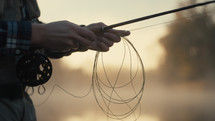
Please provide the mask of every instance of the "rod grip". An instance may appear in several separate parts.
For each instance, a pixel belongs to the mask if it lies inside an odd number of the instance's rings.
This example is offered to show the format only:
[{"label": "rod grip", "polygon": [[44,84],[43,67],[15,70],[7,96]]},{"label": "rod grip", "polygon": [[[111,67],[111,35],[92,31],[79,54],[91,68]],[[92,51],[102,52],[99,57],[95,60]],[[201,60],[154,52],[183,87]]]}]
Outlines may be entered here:
[{"label": "rod grip", "polygon": [[100,33],[104,31],[104,26],[97,26],[95,27],[87,27],[88,29],[95,33]]}]

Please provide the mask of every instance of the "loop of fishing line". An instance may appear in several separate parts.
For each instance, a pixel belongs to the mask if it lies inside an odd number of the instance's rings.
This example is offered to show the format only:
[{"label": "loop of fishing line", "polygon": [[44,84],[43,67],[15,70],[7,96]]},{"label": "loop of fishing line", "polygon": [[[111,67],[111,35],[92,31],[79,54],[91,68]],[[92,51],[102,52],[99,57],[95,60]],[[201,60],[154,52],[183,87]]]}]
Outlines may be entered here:
[{"label": "loop of fishing line", "polygon": [[[143,63],[137,51],[133,45],[127,38],[123,38],[123,43],[124,47],[122,61],[120,66],[117,72],[116,73],[116,78],[111,80],[109,76],[108,75],[105,65],[103,55],[104,53],[97,52],[94,63],[93,81],[93,92],[97,103],[101,109],[107,116],[109,118],[114,119],[121,120],[133,114],[134,114],[135,120],[139,117],[141,113],[140,102],[142,98],[144,88],[145,80],[145,75]],[[119,86],[117,86],[120,80],[119,77],[123,70],[122,69],[124,65],[125,67],[125,58],[127,54],[127,52],[129,57],[128,57],[130,61],[129,65],[128,65],[130,69],[127,75],[129,75],[128,82]],[[131,88],[130,91],[134,93],[134,95],[126,98],[126,99],[121,96],[117,90],[122,89],[126,90],[128,87],[129,84]],[[113,109],[111,109],[112,104],[113,105],[120,105],[124,106],[128,108],[128,110],[123,112],[124,113],[115,113]],[[130,56],[132,55],[131,51],[134,51],[135,55],[136,55],[137,61],[136,69],[133,72],[133,58]],[[101,75],[102,76],[100,73],[101,71],[102,70],[98,71],[99,56],[101,63],[102,67],[101,67],[104,72],[104,76],[102,79]],[[138,81],[138,85],[141,85],[140,90],[136,89],[134,82],[134,81]],[[138,78],[138,74],[142,75],[142,79],[134,80]],[[135,111],[139,106],[139,110],[138,114],[135,113]],[[105,79],[107,82],[107,84],[105,84]],[[106,86],[106,90],[104,89]]]},{"label": "loop of fishing line", "polygon": [[[141,99],[142,99],[145,82],[145,77],[144,66],[140,56],[138,52],[134,46],[127,38],[123,38],[123,43],[124,49],[122,61],[118,70],[116,74],[117,75],[115,79],[111,80],[107,72],[104,61],[103,54],[104,53],[97,52],[95,56],[92,77],[92,82],[89,89],[85,95],[79,96],[75,95],[61,87],[60,85],[54,84],[50,93],[47,97],[41,104],[37,105],[38,106],[39,106],[45,103],[49,98],[53,92],[55,88],[58,88],[70,95],[77,98],[83,98],[90,94],[90,92],[93,92],[96,101],[101,110],[106,114],[108,118],[114,119],[121,120],[130,116],[133,114],[134,115],[136,121],[138,119],[141,113]],[[192,5],[185,7],[172,10],[151,15],[119,23],[108,26],[102,28],[102,32],[103,31],[114,28],[120,26],[153,18],[176,12],[181,11],[192,8],[209,4],[215,2],[215,0],[211,0],[213,1],[209,1]],[[119,81],[120,81],[119,77],[122,72],[125,60],[125,57],[128,52],[130,63],[128,64],[130,68],[129,72],[127,73],[129,77],[128,79],[129,81],[121,85],[118,85]],[[123,97],[118,90],[123,89],[129,87],[130,85],[131,89],[130,91],[134,94],[130,97],[126,97],[128,98]],[[112,105],[118,105],[126,107],[127,111],[118,113],[117,114],[114,110],[114,106]],[[133,69],[133,58],[131,57],[132,53],[132,51],[135,53],[137,62],[136,70],[134,72]],[[38,88],[38,93],[42,95],[43,94],[44,94],[46,90],[44,86],[42,86]],[[104,73],[103,78],[102,77],[98,70],[99,67],[98,64],[101,60],[101,70],[102,69]],[[135,81],[139,83],[139,88],[138,90],[135,86]],[[132,31],[140,29],[144,29],[142,28],[138,28],[131,30]],[[34,92],[34,88],[32,88],[31,94],[35,93]],[[137,78],[139,78],[139,74],[141,75],[141,79],[135,80]],[[29,87],[25,90],[29,91]],[[137,111],[138,107],[140,109]],[[164,23],[160,23],[158,24],[162,24]],[[100,61],[99,59],[100,57],[101,59]],[[156,25],[151,25],[154,26]]]}]

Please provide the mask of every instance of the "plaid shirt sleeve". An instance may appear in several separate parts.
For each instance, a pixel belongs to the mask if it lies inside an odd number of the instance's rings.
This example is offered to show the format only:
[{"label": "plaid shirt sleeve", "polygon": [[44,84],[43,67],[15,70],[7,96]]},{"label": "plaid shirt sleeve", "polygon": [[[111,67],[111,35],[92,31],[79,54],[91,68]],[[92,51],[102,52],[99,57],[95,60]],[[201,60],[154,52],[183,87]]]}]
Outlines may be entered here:
[{"label": "plaid shirt sleeve", "polygon": [[18,55],[25,54],[29,53],[31,41],[31,37],[32,29],[31,22],[29,21],[23,21],[19,22],[15,21],[0,21],[0,56],[9,55]]}]

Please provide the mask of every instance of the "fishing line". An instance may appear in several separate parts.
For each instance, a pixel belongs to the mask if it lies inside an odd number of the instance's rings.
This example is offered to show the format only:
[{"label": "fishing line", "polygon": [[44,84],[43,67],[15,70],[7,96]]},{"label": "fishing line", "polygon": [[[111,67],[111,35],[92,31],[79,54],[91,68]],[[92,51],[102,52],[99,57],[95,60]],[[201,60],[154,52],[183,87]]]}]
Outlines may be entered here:
[{"label": "fishing line", "polygon": [[[100,83],[98,83],[94,84],[96,80],[95,79],[94,77],[92,80],[92,85],[91,85],[89,90],[86,94],[82,96],[78,96],[73,94],[65,89],[59,85],[55,84],[54,85],[51,91],[44,101],[42,103],[34,105],[36,106],[40,106],[44,104],[48,100],[55,89],[58,88],[62,90],[71,96],[78,98],[83,98],[87,96],[91,92],[92,88],[99,88],[99,94],[100,92],[105,99],[110,101],[108,105],[107,103],[107,107],[109,107],[110,103],[119,104],[126,104],[130,102],[139,96],[141,92],[143,92],[142,90],[137,94],[133,97],[126,99],[122,99],[122,97],[117,93],[115,89],[127,87],[126,86],[133,83],[134,79],[136,76],[139,69],[138,65],[137,68],[137,69],[134,73],[132,77],[130,76],[130,81],[124,85],[118,86],[117,87],[115,83],[114,86],[111,83],[108,74],[107,75],[106,70],[103,58],[103,53],[101,53],[102,57],[102,63],[103,67],[102,68],[105,72],[106,73],[105,75],[107,80],[110,85],[107,85],[103,83],[107,87],[112,89],[112,91],[114,91],[120,99],[113,98],[106,93],[105,92],[102,88],[100,84]],[[93,75],[97,74],[97,66],[98,62],[96,58],[100,57],[97,55],[96,55],[94,63],[94,66]],[[124,58],[122,62],[121,67],[118,72],[116,82],[117,82],[121,71],[126,54],[127,53],[124,53]],[[126,51],[125,46],[129,46],[128,42],[125,44],[125,41],[121,41],[124,43],[124,52],[127,52]],[[133,110],[128,104],[128,106],[131,110],[130,112],[126,113],[127,115],[133,112],[134,112],[134,108]],[[130,61],[132,60],[131,57],[130,46],[129,49]],[[97,75],[97,76],[100,81],[101,82],[102,79]],[[131,72],[132,69],[131,68],[129,74],[132,75]],[[130,68],[132,67],[132,65],[130,62]],[[32,91],[34,91],[34,88],[32,88]],[[114,113],[110,113],[113,115],[114,115]],[[133,87],[132,87],[133,89],[135,88]],[[143,89],[142,86],[141,89]],[[95,90],[94,93],[95,95]],[[141,99],[140,97],[139,99]],[[123,118],[125,118],[124,116]],[[133,47],[134,49],[134,46]],[[140,57],[139,58],[140,60]],[[109,110],[110,112],[110,109]]]},{"label": "fishing line", "polygon": [[[126,118],[132,114],[134,113],[138,106],[140,106],[140,101],[142,97],[145,81],[145,77],[143,64],[139,54],[130,41],[126,38],[123,39],[124,47],[124,53],[122,61],[117,73],[116,79],[114,80],[114,84],[112,84],[107,73],[103,58],[103,53],[100,54],[98,51],[95,58],[94,70],[93,75],[93,79],[92,79],[94,83],[93,90],[95,98],[97,103],[101,109],[107,116],[107,117],[112,119],[121,120]],[[129,74],[130,72],[129,79],[130,81],[124,85],[120,86],[116,86],[119,80],[119,75],[121,74],[122,70],[122,66],[126,66],[124,64],[126,53],[126,44],[129,51],[129,59],[132,61],[130,45],[137,57],[138,65],[135,71],[134,70],[134,74],[131,73],[133,73],[131,68],[133,67],[131,61],[130,64]],[[117,92],[116,88],[127,88],[124,86],[126,86],[130,83],[132,88],[134,92],[134,96],[130,97],[127,99],[123,99],[123,97]],[[127,106],[129,110],[124,113],[118,114],[114,113],[113,110],[109,109],[111,104],[115,104],[120,105]],[[104,73],[105,77],[107,80],[109,85],[105,84],[101,78],[100,79],[101,75],[97,72],[99,55],[101,55],[101,60],[102,66]],[[138,83],[141,85],[142,82],[142,85],[138,93],[136,91],[133,83],[134,79],[137,75],[137,72],[140,71],[141,75],[143,76],[142,79],[138,79]],[[103,88],[102,85],[109,88],[111,91],[109,95]],[[136,103],[132,106],[128,103],[135,103],[131,101],[135,101],[136,99]],[[134,116],[137,118],[135,120],[139,117],[141,112],[141,107],[138,116]],[[118,97],[113,97],[113,93]],[[100,96],[101,100],[99,100],[98,96]],[[103,103],[104,106],[103,107],[101,103]],[[96,93],[98,90],[99,94]],[[139,69],[139,67],[140,65],[141,69]]]},{"label": "fishing line", "polygon": [[[123,99],[117,94],[117,93],[115,89],[116,85],[117,82],[121,71],[122,67],[124,63],[126,51],[124,46],[124,53],[123,58],[119,71],[117,75],[117,77],[115,81],[113,87],[107,75],[107,73],[104,65],[103,54],[102,55],[102,64],[105,74],[106,79],[107,77],[108,83],[109,83],[111,87],[109,88],[112,88],[111,95],[110,93],[109,100],[106,98],[104,99],[108,100],[108,104],[105,103],[105,104],[107,108],[106,114],[108,114],[109,115],[110,114],[117,118],[119,120],[118,116],[117,116],[113,113],[109,107],[111,103],[120,104],[121,104],[121,103],[115,102],[112,101],[112,99],[116,101],[116,100],[119,101],[121,101],[113,98],[112,97],[114,91],[121,100]],[[123,101],[122,103],[126,103]],[[131,109],[129,105],[128,107]],[[99,81],[101,81],[100,78]],[[106,92],[105,94],[107,95]]]},{"label": "fishing line", "polygon": [[[134,46],[127,38],[123,38],[122,40],[124,48],[124,51],[121,64],[116,74],[116,79],[111,79],[106,68],[104,60],[104,54],[106,53],[97,52],[95,56],[93,68],[92,78],[92,82],[90,88],[88,92],[82,96],[78,96],[73,94],[66,90],[62,87],[60,85],[54,84],[50,93],[47,97],[42,103],[36,106],[43,105],[49,98],[53,92],[55,88],[58,88],[70,95],[77,98],[83,98],[90,94],[91,90],[94,96],[97,103],[100,108],[108,118],[119,120],[122,120],[132,115],[135,117],[135,121],[140,117],[141,113],[141,99],[142,99],[145,82],[145,77],[144,66],[141,58],[138,52]],[[208,2],[199,3],[185,7],[176,9],[155,14],[130,20],[123,22],[100,28],[99,32],[125,25],[141,21],[157,17],[180,11],[197,7],[213,3],[215,2],[215,0],[207,1]],[[127,74],[129,81],[124,84],[119,85],[121,79],[120,75],[122,75],[123,67],[127,65],[125,63],[127,52],[129,55],[129,71]],[[119,93],[123,90],[125,91],[128,90],[128,86],[132,89],[128,91],[134,95],[125,97]],[[120,113],[115,112],[114,106],[121,106],[121,105],[125,108],[126,106],[127,110],[125,111],[120,111]],[[132,65],[133,60],[132,56],[133,52],[136,57],[137,63]],[[101,68],[104,74],[103,79],[99,69],[99,64],[101,60]],[[42,94],[46,91],[43,85],[40,89],[42,88],[44,91],[39,92],[37,93]],[[138,116],[135,111],[139,106]],[[135,72],[133,70],[136,65]],[[135,86],[138,84],[139,87]],[[159,24],[164,24],[163,22]],[[150,26],[155,26],[154,24]],[[143,28],[150,27],[148,26]],[[32,92],[34,91],[32,88]],[[178,21],[180,20],[173,20]],[[106,81],[107,83],[103,82]],[[117,91],[120,90],[121,88],[121,91]],[[184,19],[186,18],[181,18]],[[139,28],[135,29],[136,30]]]},{"label": "fishing line", "polygon": [[[92,83],[88,91],[86,91],[88,92],[82,95],[83,96],[77,95],[76,95],[72,93],[69,91],[68,91],[58,84],[54,84],[52,88],[51,89],[50,93],[48,95],[42,102],[43,103],[36,104],[34,105],[38,107],[46,103],[50,97],[53,93],[55,89],[55,88],[59,88],[60,89],[64,92],[73,97],[78,98],[83,98],[87,97],[90,93],[92,89]],[[43,92],[42,96],[44,94]],[[31,95],[33,94],[32,92]],[[33,91],[33,88],[32,89]]]}]

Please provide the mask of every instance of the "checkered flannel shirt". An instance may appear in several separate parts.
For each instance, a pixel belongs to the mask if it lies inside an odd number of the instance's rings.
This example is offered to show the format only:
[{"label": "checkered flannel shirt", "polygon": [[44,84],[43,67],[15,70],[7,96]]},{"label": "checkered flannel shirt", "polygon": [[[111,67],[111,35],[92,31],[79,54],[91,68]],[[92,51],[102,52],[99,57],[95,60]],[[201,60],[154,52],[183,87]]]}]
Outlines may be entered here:
[{"label": "checkered flannel shirt", "polygon": [[31,41],[31,37],[32,29],[31,22],[29,21],[23,21],[19,22],[15,21],[0,21],[0,56],[9,55],[18,55],[25,54],[29,53]]}]

